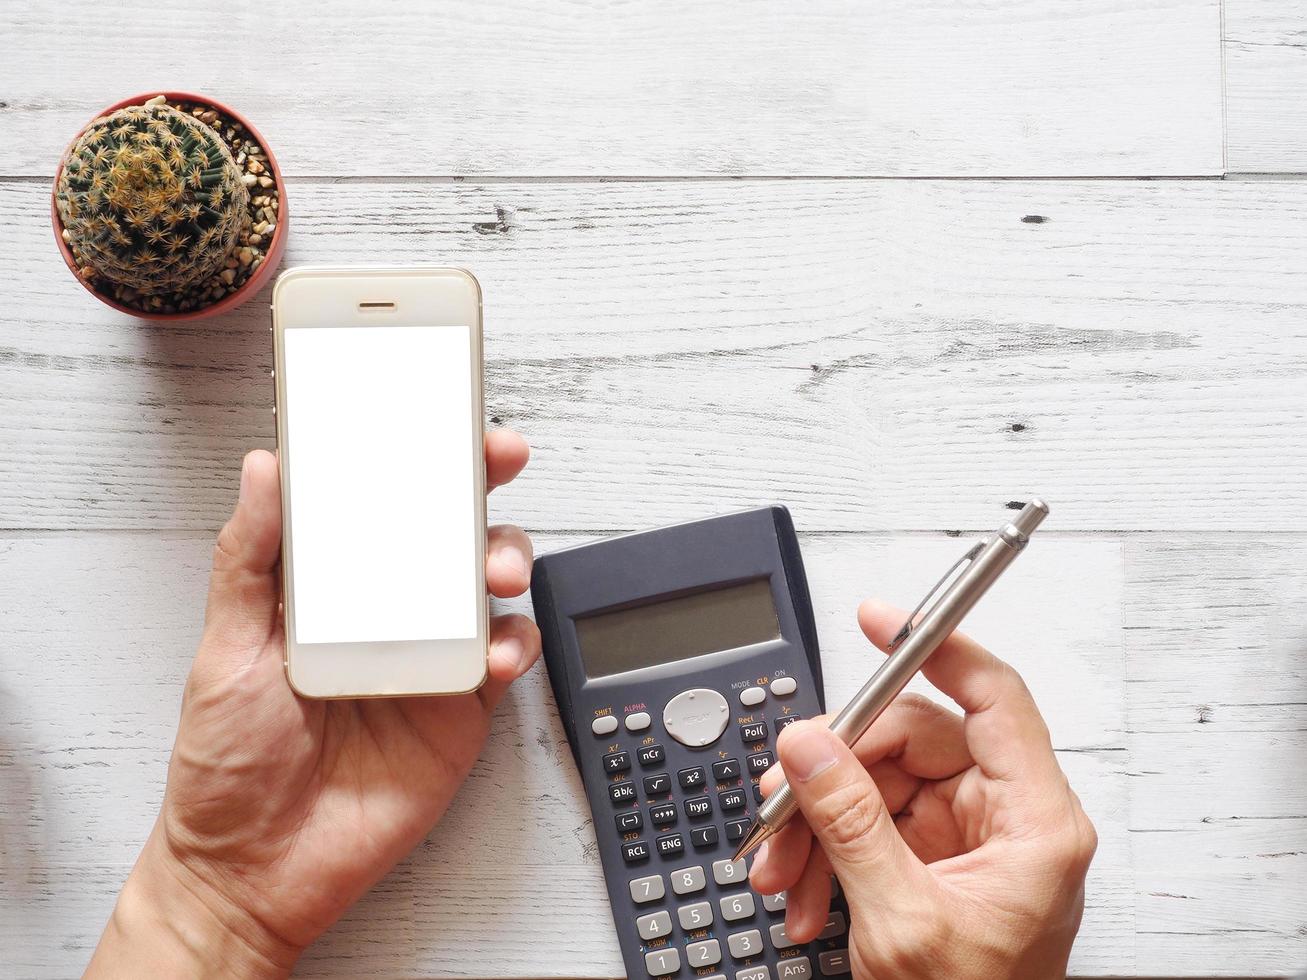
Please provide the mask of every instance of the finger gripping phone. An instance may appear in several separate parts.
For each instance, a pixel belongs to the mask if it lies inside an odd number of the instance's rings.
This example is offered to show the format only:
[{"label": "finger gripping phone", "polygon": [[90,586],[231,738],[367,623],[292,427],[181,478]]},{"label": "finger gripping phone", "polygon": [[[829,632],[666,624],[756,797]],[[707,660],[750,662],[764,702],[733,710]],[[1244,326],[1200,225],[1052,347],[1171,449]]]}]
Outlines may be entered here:
[{"label": "finger gripping phone", "polygon": [[356,269],[304,267],[282,273],[272,294],[277,430],[283,516],[282,562],[287,678],[296,692],[309,698],[349,698],[462,693],[477,689],[486,678],[488,617],[485,587],[485,486],[483,432],[481,295],[476,279],[460,269]]}]

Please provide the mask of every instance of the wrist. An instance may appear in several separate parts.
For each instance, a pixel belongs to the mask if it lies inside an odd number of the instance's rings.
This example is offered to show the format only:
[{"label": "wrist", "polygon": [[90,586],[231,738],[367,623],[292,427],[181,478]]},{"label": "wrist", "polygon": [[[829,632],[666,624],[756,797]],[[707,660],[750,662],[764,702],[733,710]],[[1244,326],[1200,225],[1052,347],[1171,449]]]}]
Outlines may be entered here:
[{"label": "wrist", "polygon": [[157,826],[123,887],[88,970],[87,977],[124,977],[154,975],[185,978],[238,977],[259,980],[288,976],[301,950],[279,939],[249,914],[226,898],[162,846]]}]

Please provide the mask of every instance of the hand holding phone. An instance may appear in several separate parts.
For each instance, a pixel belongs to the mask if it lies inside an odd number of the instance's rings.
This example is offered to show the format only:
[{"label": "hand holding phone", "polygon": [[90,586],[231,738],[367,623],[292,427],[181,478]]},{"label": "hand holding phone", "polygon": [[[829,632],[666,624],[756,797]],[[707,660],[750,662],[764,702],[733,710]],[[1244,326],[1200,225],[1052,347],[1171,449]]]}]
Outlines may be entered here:
[{"label": "hand holding phone", "polygon": [[[218,537],[203,636],[187,685],[161,813],[126,884],[92,962],[87,976],[285,976],[302,950],[431,830],[481,751],[495,706],[513,680],[530,668],[540,652],[539,632],[527,617],[515,615],[491,617],[488,680],[477,692],[449,697],[327,701],[299,699],[287,684],[283,670],[282,590],[279,569],[282,516],[277,460],[261,450],[246,457],[236,511]],[[526,534],[513,526],[490,528],[484,576],[491,594],[506,598],[527,589],[532,548]],[[527,445],[513,433],[498,431],[485,437],[486,489],[512,481],[527,461]]]},{"label": "hand holding phone", "polygon": [[366,270],[298,268],[281,275],[273,295],[278,437],[282,484],[287,676],[298,694],[320,698],[463,693],[481,686],[486,672],[485,531],[480,289],[472,275],[458,269]]}]

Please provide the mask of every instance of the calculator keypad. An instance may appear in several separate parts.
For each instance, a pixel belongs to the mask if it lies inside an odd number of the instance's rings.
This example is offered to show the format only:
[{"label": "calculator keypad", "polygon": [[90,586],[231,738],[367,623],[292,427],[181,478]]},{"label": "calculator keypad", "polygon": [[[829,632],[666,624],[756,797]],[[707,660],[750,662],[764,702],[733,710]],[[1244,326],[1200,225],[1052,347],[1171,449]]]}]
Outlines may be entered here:
[{"label": "calculator keypad", "polygon": [[[697,741],[669,734],[695,751],[673,744],[671,757],[651,723],[638,739],[645,744],[608,744],[602,763],[624,857],[631,870],[627,910],[614,913],[636,927],[647,977],[704,980],[813,980],[849,973],[844,906],[833,909],[814,944],[794,944],[784,932],[785,895],[762,896],[749,889],[747,863],[729,861],[729,851],[748,831],[762,797],[759,780],[775,763],[775,737],[801,716],[790,709],[806,705],[791,698],[798,686],[773,682],[737,696],[753,713],[727,719],[713,747],[700,749]],[[689,709],[717,708],[717,700],[696,688],[695,699],[684,698],[680,720],[684,735],[700,723]]]}]

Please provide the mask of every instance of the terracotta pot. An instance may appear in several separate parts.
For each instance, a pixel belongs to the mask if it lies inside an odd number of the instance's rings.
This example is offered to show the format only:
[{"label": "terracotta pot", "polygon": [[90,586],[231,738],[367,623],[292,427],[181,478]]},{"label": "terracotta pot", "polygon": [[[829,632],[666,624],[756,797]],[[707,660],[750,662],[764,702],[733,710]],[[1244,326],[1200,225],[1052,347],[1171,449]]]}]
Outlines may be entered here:
[{"label": "terracotta pot", "polygon": [[[207,106],[241,124],[249,135],[263,150],[278,193],[278,207],[276,229],[260,266],[237,291],[208,306],[183,312],[168,314],[146,312],[128,307],[101,293],[80,276],[70,248],[64,241],[55,196],[63,165],[61,158],[52,189],[51,212],[55,238],[60,251],[70,270],[81,284],[99,300],[111,308],[132,316],[153,321],[183,321],[209,317],[230,311],[254,296],[275,274],[283,253],[287,237],[289,217],[284,181],[272,149],[257,130],[243,115],[212,99],[190,93],[170,91],[153,91],[114,103],[95,115],[88,123],[125,106],[141,104],[162,93],[169,102],[187,102]],[[69,150],[81,135],[80,130],[70,143]]]}]

